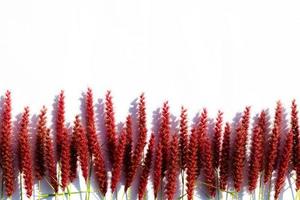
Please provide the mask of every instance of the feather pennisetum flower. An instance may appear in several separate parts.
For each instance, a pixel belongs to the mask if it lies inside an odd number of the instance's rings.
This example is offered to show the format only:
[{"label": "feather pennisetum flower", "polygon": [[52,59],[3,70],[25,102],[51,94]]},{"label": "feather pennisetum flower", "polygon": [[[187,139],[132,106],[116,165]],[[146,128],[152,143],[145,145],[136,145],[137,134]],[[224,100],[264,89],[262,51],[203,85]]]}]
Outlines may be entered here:
[{"label": "feather pennisetum flower", "polygon": [[62,141],[61,142],[61,179],[61,183],[62,189],[64,192],[64,190],[67,186],[69,184],[70,170],[70,142],[69,138],[68,131],[65,127],[61,136]]},{"label": "feather pennisetum flower", "polygon": [[180,153],[181,169],[185,169],[186,167],[187,160],[188,148],[188,127],[187,114],[187,110],[183,107],[181,108],[180,123],[180,139],[179,143],[180,149]]},{"label": "feather pennisetum flower", "polygon": [[54,157],[54,149],[52,140],[50,134],[50,130],[51,129],[47,128],[43,138],[44,140],[44,151],[45,165],[47,172],[48,170],[48,175],[49,181],[55,193],[59,192],[58,191],[58,184],[56,167],[56,163]]},{"label": "feather pennisetum flower", "polygon": [[0,144],[1,152],[1,159],[2,173],[2,177],[6,195],[10,197],[13,194],[14,190],[14,175],[13,160],[12,139],[12,132],[11,111],[11,95],[10,91],[7,91],[5,95],[2,114],[1,132],[0,130],[1,138],[1,146]]},{"label": "feather pennisetum flower", "polygon": [[86,137],[85,132],[81,123],[81,121],[79,116],[78,114],[75,118],[74,124],[73,127],[73,138],[75,141],[75,147],[78,158],[80,164],[81,172],[82,170],[82,175],[84,178],[86,182],[88,178],[88,162],[89,158],[88,147],[88,142]]},{"label": "feather pennisetum flower", "polygon": [[86,131],[89,149],[91,154],[93,158],[93,164],[97,182],[98,182],[100,192],[105,196],[105,195],[107,191],[107,174],[105,165],[102,153],[97,137],[95,124],[93,99],[93,95],[92,91],[89,87],[86,96],[86,105],[85,103],[86,109]]},{"label": "feather pennisetum flower", "polygon": [[162,176],[164,176],[164,174],[167,168],[167,165],[169,157],[169,153],[170,137],[170,120],[169,107],[168,102],[165,102],[163,105],[161,114],[159,134],[161,138],[162,146],[162,154],[163,158],[162,163],[162,168],[163,172]]},{"label": "feather pennisetum flower", "polygon": [[278,199],[280,193],[284,185],[284,184],[286,177],[286,173],[288,172],[288,168],[290,163],[290,157],[291,159],[293,148],[292,150],[293,144],[293,134],[292,130],[290,130],[287,135],[286,138],[285,146],[283,147],[283,151],[281,157],[280,163],[279,164],[277,176],[275,184],[275,190],[274,199]]},{"label": "feather pennisetum flower", "polygon": [[132,120],[131,115],[128,115],[126,119],[126,143],[124,155],[124,169],[125,179],[127,179],[128,172],[131,164],[132,152],[132,143],[133,139],[132,126]]},{"label": "feather pennisetum flower", "polygon": [[247,135],[249,123],[250,113],[250,107],[246,107],[243,114],[242,118],[238,125],[236,132],[236,136],[235,141],[233,152],[233,161],[232,165],[233,171],[233,176],[234,188],[237,193],[241,190],[243,179],[243,171],[245,163],[246,157],[246,151]]},{"label": "feather pennisetum flower", "polygon": [[141,200],[142,200],[145,193],[148,180],[149,174],[150,174],[150,170],[152,166],[152,162],[153,158],[154,150],[155,137],[153,133],[152,133],[150,137],[147,151],[146,155],[142,168],[142,170],[139,182],[138,191],[138,199]]},{"label": "feather pennisetum flower", "polygon": [[260,172],[262,172],[264,170],[266,154],[266,150],[268,135],[268,126],[269,124],[268,119],[267,112],[263,110],[260,115],[260,117],[258,121],[258,124],[261,130],[263,137],[263,149],[262,162],[260,164]]},{"label": "feather pennisetum flower", "polygon": [[29,123],[29,108],[25,106],[24,112],[23,112],[19,127],[18,144],[18,152],[19,168],[20,172],[23,177],[25,185],[26,193],[27,197],[29,198],[32,196],[33,186],[32,165],[31,158],[31,154],[29,136],[29,127],[28,129]]},{"label": "feather pennisetum flower", "polygon": [[197,129],[196,129],[198,136],[198,140],[197,155],[198,153],[197,160],[197,177],[199,176],[202,168],[205,164],[204,162],[203,164],[203,135],[206,134],[208,124],[208,120],[207,111],[205,107],[201,113],[198,124],[197,125]]},{"label": "feather pennisetum flower", "polygon": [[114,152],[117,144],[117,140],[115,122],[114,111],[113,107],[113,103],[111,93],[110,91],[107,91],[105,98],[105,123],[107,142],[107,146],[109,158],[112,166],[113,166],[114,158]]},{"label": "feather pennisetum flower", "polygon": [[156,146],[155,152],[155,156],[153,172],[153,187],[154,197],[156,198],[158,194],[161,182],[162,170],[162,144],[160,140],[159,140]]},{"label": "feather pennisetum flower", "polygon": [[297,105],[295,100],[292,101],[291,112],[291,127],[293,134],[293,147],[292,160],[293,168],[295,169],[299,161],[299,154],[297,149],[299,149],[299,125],[298,114]]},{"label": "feather pennisetum flower", "polygon": [[121,177],[122,167],[123,169],[124,156],[126,141],[126,130],[127,129],[123,128],[120,135],[119,141],[116,147],[117,147],[114,154],[114,163],[112,169],[111,190],[113,194]]},{"label": "feather pennisetum flower", "polygon": [[[72,183],[77,176],[77,169],[78,155],[76,147],[76,139],[74,135],[75,134],[72,134],[70,146],[70,167],[69,182]],[[80,142],[79,144],[81,145]],[[88,160],[87,161],[88,163]]]},{"label": "feather pennisetum flower", "polygon": [[143,150],[146,144],[147,133],[146,118],[146,113],[145,98],[144,94],[141,94],[140,97],[138,108],[138,137],[137,142],[132,155],[131,162],[129,169],[126,175],[126,180],[124,189],[127,191],[133,181],[137,171],[139,164],[141,161],[143,154]]},{"label": "feather pennisetum flower", "polygon": [[179,147],[178,135],[176,134],[174,134],[170,146],[170,154],[169,154],[171,159],[169,160],[167,172],[166,178],[167,176],[167,181],[165,191],[165,198],[170,200],[174,199],[174,197],[177,187],[177,181],[179,173],[180,166],[179,165],[180,160],[179,159],[180,153],[179,155],[179,150],[178,145]]},{"label": "feather pennisetum flower", "polygon": [[203,112],[204,117],[202,118],[203,120],[200,124],[201,129],[200,132],[200,140],[201,140],[200,144],[202,144],[201,153],[202,154],[201,159],[204,164],[203,165],[203,173],[205,185],[207,190],[210,197],[214,197],[216,193],[215,174],[213,166],[213,160],[212,153],[211,142],[208,136],[207,121],[207,112],[205,109]]},{"label": "feather pennisetum flower", "polygon": [[226,191],[228,178],[230,174],[229,168],[230,169],[229,165],[230,161],[230,139],[231,133],[230,124],[228,123],[226,123],[223,136],[222,148],[221,152],[220,163],[220,189],[224,191],[225,189]]},{"label": "feather pennisetum flower", "polygon": [[218,115],[217,116],[215,125],[214,129],[213,144],[213,152],[214,158],[213,156],[214,164],[214,168],[218,168],[219,166],[220,157],[221,149],[222,129],[223,117],[223,113],[220,111],[218,111]]},{"label": "feather pennisetum flower", "polygon": [[278,101],[277,104],[272,132],[271,138],[268,145],[268,150],[266,158],[266,163],[264,173],[264,183],[266,183],[270,181],[272,174],[276,164],[278,151],[278,148],[280,144],[280,137],[281,129],[282,115],[283,109],[280,101]]},{"label": "feather pennisetum flower", "polygon": [[64,91],[61,91],[59,95],[58,96],[57,103],[55,124],[56,140],[56,149],[58,161],[61,159],[61,151],[63,139],[63,133],[65,126],[65,103],[64,98],[65,100]]},{"label": "feather pennisetum flower", "polygon": [[43,107],[40,112],[38,119],[36,131],[36,135],[35,152],[35,160],[34,158],[35,163],[34,165],[35,175],[36,179],[40,181],[45,175],[46,168],[45,167],[45,159],[44,154],[45,150],[44,143],[44,139],[47,127],[46,126],[46,109],[47,108]]},{"label": "feather pennisetum flower", "polygon": [[193,198],[193,194],[195,186],[196,181],[197,169],[197,161],[198,139],[198,135],[196,129],[197,128],[192,128],[190,137],[189,142],[188,148],[187,167],[187,178],[186,176],[187,184],[186,182],[187,188],[186,190],[187,194],[187,198],[188,200],[192,200]]},{"label": "feather pennisetum flower", "polygon": [[262,122],[265,118],[265,113],[266,112],[262,111],[253,130],[251,145],[251,150],[249,164],[248,185],[248,189],[251,193],[254,189],[255,190],[257,182],[263,161],[264,149],[264,132],[263,127],[261,127]]}]

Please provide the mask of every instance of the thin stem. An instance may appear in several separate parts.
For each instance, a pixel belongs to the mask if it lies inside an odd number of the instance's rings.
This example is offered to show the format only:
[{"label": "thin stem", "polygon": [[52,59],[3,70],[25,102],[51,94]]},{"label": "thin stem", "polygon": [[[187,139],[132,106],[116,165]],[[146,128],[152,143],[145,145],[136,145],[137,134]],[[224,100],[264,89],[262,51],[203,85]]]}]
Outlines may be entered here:
[{"label": "thin stem", "polygon": [[181,176],[182,186],[181,197],[182,199],[184,194],[185,188],[184,175],[185,175],[184,173],[184,169],[182,169],[181,172]]},{"label": "thin stem", "polygon": [[38,180],[38,199],[40,199],[41,191],[41,187],[40,180]]},{"label": "thin stem", "polygon": [[21,200],[23,200],[23,192],[22,179],[22,174],[20,171],[19,176],[20,180],[19,178],[20,184],[20,194],[21,198],[20,196]]},{"label": "thin stem", "polygon": [[91,158],[92,154],[90,157],[89,175],[87,181],[87,187],[86,200],[89,200],[90,198],[90,193],[91,181],[92,167],[92,156]]}]

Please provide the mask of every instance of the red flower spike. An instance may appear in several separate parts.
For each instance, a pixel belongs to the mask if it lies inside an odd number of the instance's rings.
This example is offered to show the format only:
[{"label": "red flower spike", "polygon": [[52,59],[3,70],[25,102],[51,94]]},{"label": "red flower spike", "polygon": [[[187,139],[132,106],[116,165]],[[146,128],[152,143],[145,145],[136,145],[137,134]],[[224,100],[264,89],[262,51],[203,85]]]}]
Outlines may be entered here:
[{"label": "red flower spike", "polygon": [[56,194],[58,191],[58,184],[56,167],[56,163],[54,157],[54,151],[53,144],[52,140],[50,136],[50,130],[48,127],[44,135],[44,151],[45,165],[48,172],[48,175],[49,181],[52,187]]},{"label": "red flower spike", "polygon": [[5,95],[3,107],[2,120],[1,126],[2,125],[0,133],[1,135],[1,146],[0,144],[1,152],[1,160],[3,181],[6,195],[10,197],[13,194],[14,190],[14,172],[13,160],[12,139],[12,133],[11,112],[11,95],[10,91],[7,91]]},{"label": "red flower spike", "polygon": [[188,147],[188,127],[187,114],[187,110],[183,107],[181,108],[180,123],[180,144],[179,142],[180,150],[180,155],[181,165],[181,169],[185,169],[187,164],[186,165],[187,161]]},{"label": "red flower spike", "polygon": [[199,176],[201,171],[203,160],[203,137],[205,133],[206,135],[208,122],[207,110],[205,109],[204,108],[199,119],[199,121],[197,127],[198,140],[197,155],[198,153],[197,160],[197,177]]},{"label": "red flower spike", "polygon": [[78,158],[80,165],[83,177],[84,177],[85,181],[87,181],[88,175],[88,162],[89,158],[88,149],[88,142],[83,128],[79,117],[78,114],[75,118],[73,129],[73,140],[75,140],[75,147]]},{"label": "red flower spike", "polygon": [[70,143],[68,133],[68,131],[65,127],[61,136],[62,140],[61,147],[61,184],[63,192],[64,190],[67,186],[69,184],[70,170]]},{"label": "red flower spike", "polygon": [[299,154],[297,150],[298,148],[299,150],[299,123],[298,116],[297,105],[295,100],[292,101],[291,112],[291,127],[293,134],[293,151],[292,156],[293,168],[295,169],[299,162]]},{"label": "red flower spike", "polygon": [[[76,139],[73,133],[72,135],[70,147],[70,167],[69,182],[72,183],[77,176],[77,167],[78,155],[76,147]],[[86,153],[88,153],[88,149],[86,146]],[[79,143],[80,145],[82,144],[80,143]],[[88,164],[88,159],[87,162]],[[88,177],[83,177],[86,178]]]},{"label": "red flower spike", "polygon": [[93,164],[97,182],[98,182],[100,191],[104,197],[107,191],[107,173],[105,167],[105,165],[102,153],[97,137],[95,124],[94,113],[93,96],[92,91],[89,87],[86,96],[86,121],[87,137],[89,149],[90,152],[93,157]]},{"label": "red flower spike", "polygon": [[195,186],[197,173],[197,158],[198,140],[198,134],[195,128],[194,127],[191,131],[191,133],[188,148],[187,167],[187,178],[186,176],[187,181],[186,186],[187,184],[187,190],[186,188],[187,196],[188,200],[192,200],[193,198],[193,194]]},{"label": "red flower spike", "polygon": [[170,120],[169,107],[168,102],[165,102],[163,105],[162,109],[160,127],[159,133],[161,138],[162,146],[162,157],[163,155],[162,165],[163,175],[162,173],[163,177],[165,172],[166,171],[169,159],[169,154],[170,136]]},{"label": "red flower spike", "polygon": [[138,198],[139,200],[143,200],[144,193],[145,193],[148,180],[148,177],[150,173],[150,168],[151,170],[153,156],[154,152],[154,148],[155,138],[154,134],[152,133],[150,138],[148,147],[146,155],[144,162],[144,164],[142,168],[142,172],[140,177],[138,189]]},{"label": "red flower spike", "polygon": [[224,191],[227,187],[227,184],[228,178],[230,174],[230,166],[229,168],[230,162],[230,139],[231,133],[230,124],[228,123],[226,123],[223,136],[222,148],[220,160],[220,189]]},{"label": "red flower spike", "polygon": [[115,126],[115,121],[113,105],[111,93],[110,91],[107,91],[105,99],[105,122],[107,141],[107,145],[109,158],[112,166],[113,166],[114,160],[114,152],[117,144],[117,140]]},{"label": "red flower spike", "polygon": [[56,118],[55,126],[56,136],[56,147],[58,162],[61,158],[61,151],[62,145],[64,138],[63,139],[65,124],[65,105],[64,98],[65,100],[64,91],[61,91],[58,97],[57,105]]},{"label": "red flower spike", "polygon": [[213,165],[213,160],[212,153],[211,142],[208,136],[207,119],[207,112],[205,108],[202,113],[200,121],[199,134],[200,143],[202,147],[201,150],[201,161],[204,163],[203,168],[203,173],[205,185],[207,189],[208,193],[211,197],[214,197],[216,193],[215,175]]},{"label": "red flower spike", "polygon": [[122,167],[123,169],[124,155],[126,143],[126,129],[123,129],[120,135],[119,141],[115,152],[114,164],[112,170],[111,189],[112,193],[114,192],[121,177]]},{"label": "red flower spike", "polygon": [[272,173],[276,165],[278,151],[280,144],[280,135],[281,129],[282,115],[283,109],[280,101],[278,101],[275,113],[274,125],[272,131],[272,135],[268,145],[269,147],[268,152],[266,158],[266,164],[264,174],[264,183],[267,183],[271,179]]},{"label": "red flower spike", "polygon": [[219,167],[220,157],[221,149],[222,129],[223,117],[223,113],[220,111],[218,111],[218,115],[217,116],[215,125],[214,129],[213,146],[213,152],[214,158],[213,156],[214,164],[214,168],[218,168]]},{"label": "red flower spike", "polygon": [[262,111],[263,113],[262,112],[258,121],[258,124],[261,130],[263,137],[263,149],[262,162],[260,164],[260,171],[261,173],[264,169],[265,163],[265,158],[268,157],[264,154],[266,154],[266,148],[268,129],[267,113],[264,111]]},{"label": "red flower spike", "polygon": [[130,168],[131,164],[132,152],[132,143],[133,139],[132,126],[132,120],[130,115],[128,115],[126,119],[126,143],[124,155],[124,172],[126,180],[127,180],[128,172]]},{"label": "red flower spike", "polygon": [[260,171],[261,171],[263,161],[264,149],[264,131],[263,127],[261,127],[262,122],[265,118],[265,113],[266,112],[262,111],[253,130],[251,146],[251,150],[250,157],[249,165],[248,184],[248,189],[251,193],[254,189],[255,190]]},{"label": "red flower spike", "polygon": [[160,187],[161,182],[162,170],[162,144],[159,140],[155,150],[155,156],[153,172],[153,189],[155,198],[156,198]]},{"label": "red flower spike", "polygon": [[45,175],[46,168],[45,167],[45,162],[44,151],[45,153],[44,146],[44,139],[46,131],[46,109],[47,108],[43,107],[38,117],[36,137],[35,152],[35,163],[34,167],[35,171],[35,176],[40,182]]},{"label": "red flower spike", "polygon": [[243,171],[245,163],[246,157],[246,150],[247,136],[249,124],[250,114],[250,107],[246,107],[244,111],[243,117],[238,125],[236,132],[236,136],[235,140],[233,156],[233,162],[232,166],[233,170],[233,177],[234,187],[237,192],[241,190],[243,178]]},{"label": "red flower spike", "polygon": [[25,106],[24,112],[23,112],[19,127],[18,147],[18,151],[19,169],[22,174],[24,180],[26,192],[27,197],[30,198],[32,195],[33,188],[33,184],[32,167],[30,146],[29,135],[29,127],[28,129],[29,123],[29,108]]},{"label": "red flower spike", "polygon": [[131,160],[131,164],[128,171],[126,178],[125,188],[125,192],[130,187],[133,180],[136,174],[139,164],[141,161],[143,153],[144,148],[146,144],[147,133],[146,118],[146,114],[145,99],[144,94],[141,94],[138,109],[138,138]]},{"label": "red flower spike", "polygon": [[179,159],[180,154],[179,153],[179,145],[178,136],[176,133],[173,137],[170,148],[170,159],[168,165],[167,173],[166,178],[167,176],[167,181],[165,191],[165,198],[170,200],[174,199],[174,197],[177,187],[177,181],[179,173],[180,166],[179,165],[180,160]]},{"label": "red flower spike", "polygon": [[277,177],[275,185],[275,190],[274,199],[278,199],[279,195],[281,191],[284,186],[284,183],[286,178],[286,174],[288,171],[289,164],[290,162],[290,157],[291,159],[293,148],[292,150],[293,144],[293,132],[294,131],[290,130],[287,135],[286,142],[282,153],[281,158],[278,169]]}]

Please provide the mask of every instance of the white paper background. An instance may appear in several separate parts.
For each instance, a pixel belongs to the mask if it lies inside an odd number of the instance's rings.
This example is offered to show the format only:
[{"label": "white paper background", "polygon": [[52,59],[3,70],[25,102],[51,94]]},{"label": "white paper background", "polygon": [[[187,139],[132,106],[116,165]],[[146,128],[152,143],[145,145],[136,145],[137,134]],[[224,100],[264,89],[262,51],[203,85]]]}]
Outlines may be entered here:
[{"label": "white paper background", "polygon": [[152,111],[158,108],[165,100],[169,100],[172,113],[178,115],[182,104],[188,108],[191,118],[203,107],[207,107],[211,118],[215,117],[217,109],[222,109],[225,113],[225,119],[230,120],[247,105],[252,105],[252,116],[262,108],[271,108],[271,114],[276,101],[280,99],[288,109],[293,98],[300,100],[299,86],[300,82],[298,70],[300,63],[300,1],[294,1],[215,1],[137,1],[122,1],[118,0],[104,1],[0,1],[0,89],[2,96],[7,88],[12,91],[14,115],[20,113],[25,105],[30,105],[32,113],[37,113],[43,104],[51,108],[54,98],[62,88],[66,92],[66,114],[68,121],[73,121],[73,116],[79,112],[81,92],[85,91],[88,86],[94,88],[95,98],[103,98],[106,90],[111,89],[114,99],[117,121],[124,121],[130,104],[143,90],[146,94],[148,117],[150,125]]}]

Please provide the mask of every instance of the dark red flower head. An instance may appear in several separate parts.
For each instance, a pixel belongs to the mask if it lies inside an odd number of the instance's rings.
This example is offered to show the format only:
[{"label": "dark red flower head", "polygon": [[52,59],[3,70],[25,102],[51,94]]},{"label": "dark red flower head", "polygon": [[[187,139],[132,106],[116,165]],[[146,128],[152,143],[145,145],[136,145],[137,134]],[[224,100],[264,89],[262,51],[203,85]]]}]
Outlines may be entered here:
[{"label": "dark red flower head", "polygon": [[107,144],[108,152],[111,164],[113,167],[114,157],[114,152],[117,144],[117,140],[115,122],[114,112],[112,99],[111,92],[109,91],[107,91],[105,99],[105,123],[107,140]]},{"label": "dark red flower head", "polygon": [[264,127],[260,127],[265,119],[265,113],[266,112],[262,111],[253,130],[251,145],[250,162],[249,160],[248,188],[251,193],[254,189],[255,190],[260,171],[261,171],[263,161],[264,153]]},{"label": "dark red flower head", "polygon": [[230,175],[230,166],[229,168],[230,162],[230,141],[231,131],[230,124],[228,123],[226,123],[223,136],[222,148],[220,160],[220,189],[224,191],[227,187],[227,183],[229,175]]},{"label": "dark red flower head", "polygon": [[267,183],[271,179],[272,173],[276,165],[278,158],[277,154],[278,154],[279,151],[278,151],[280,144],[281,126],[282,128],[281,122],[282,124],[282,116],[283,110],[282,105],[280,101],[278,101],[277,104],[272,132],[271,138],[268,145],[268,149],[266,159],[266,164],[264,174],[264,183]]},{"label": "dark red flower head", "polygon": [[180,152],[181,168],[184,169],[186,168],[187,159],[188,151],[188,127],[187,114],[187,110],[183,107],[181,108],[180,123],[180,140],[179,144],[180,148]]},{"label": "dark red flower head", "polygon": [[142,172],[140,177],[138,189],[138,196],[139,200],[142,200],[145,192],[146,190],[147,183],[148,181],[148,177],[150,173],[150,170],[152,166],[152,162],[153,158],[154,150],[155,137],[153,133],[152,133],[149,141],[148,148],[144,162],[144,164],[142,168]]},{"label": "dark red flower head", "polygon": [[194,127],[191,131],[191,133],[189,141],[188,149],[187,166],[187,178],[186,176],[187,184],[186,182],[187,187],[186,191],[188,200],[192,200],[193,198],[193,194],[195,186],[197,175],[197,159],[198,141],[198,134],[196,129]]},{"label": "dark red flower head", "polygon": [[215,125],[214,129],[213,146],[214,164],[214,168],[218,168],[219,166],[220,157],[221,149],[222,130],[223,117],[223,113],[220,111],[218,111],[218,116],[217,116]]},{"label": "dark red flower head", "polygon": [[179,145],[178,136],[179,135],[175,134],[172,139],[170,149],[170,157],[171,159],[169,160],[167,172],[167,181],[165,191],[165,197],[170,200],[174,199],[174,197],[177,187],[177,183],[180,166],[179,165],[179,155],[180,157],[179,150]]},{"label": "dark red flower head", "polygon": [[56,134],[56,143],[57,157],[59,161],[61,158],[61,151],[62,145],[64,138],[63,139],[65,124],[65,105],[64,98],[65,100],[64,91],[61,91],[58,97],[57,103],[56,118],[55,126]]},{"label": "dark red flower head", "polygon": [[275,200],[278,199],[280,193],[284,185],[286,179],[286,175],[288,171],[288,166],[289,168],[290,161],[292,154],[293,148],[292,150],[293,144],[293,133],[291,129],[287,134],[286,139],[285,146],[283,147],[283,151],[281,157],[278,169],[277,178],[275,184],[275,191],[274,198]]},{"label": "dark red flower head", "polygon": [[29,108],[25,107],[21,120],[19,127],[18,144],[18,157],[19,163],[20,173],[22,173],[24,180],[27,197],[29,198],[32,196],[33,186],[32,165],[32,160],[30,148],[29,133],[29,127],[28,129],[29,123]]},{"label": "dark red flower head", "polygon": [[73,127],[73,139],[76,151],[76,156],[77,154],[80,165],[83,177],[84,177],[85,181],[87,181],[88,177],[88,163],[89,159],[88,148],[88,143],[85,132],[81,123],[81,121],[78,115],[75,118],[74,124]]},{"label": "dark red flower head", "polygon": [[86,108],[85,106],[86,112],[86,131],[88,142],[89,149],[93,159],[94,172],[95,172],[97,182],[98,182],[100,192],[105,196],[105,195],[107,191],[107,174],[105,165],[102,152],[99,144],[96,132],[96,128],[95,124],[94,113],[93,96],[92,91],[89,87],[86,96]]},{"label": "dark red flower head", "polygon": [[146,144],[147,133],[146,118],[146,113],[145,98],[144,94],[141,94],[138,107],[138,137],[136,145],[133,151],[133,154],[131,159],[131,163],[127,173],[126,174],[125,192],[130,187],[132,182],[133,182],[135,176],[140,162],[141,162],[142,157],[144,148]]},{"label": "dark red flower head", "polygon": [[237,192],[241,191],[243,179],[243,171],[245,163],[246,157],[246,148],[248,129],[249,125],[250,113],[250,107],[246,107],[243,114],[241,121],[240,121],[236,130],[236,135],[233,152],[233,161],[232,168],[233,166],[233,171],[232,176],[233,174],[234,187]]},{"label": "dark red flower head", "polygon": [[0,147],[1,153],[1,160],[3,183],[4,183],[5,191],[6,195],[10,197],[13,193],[14,191],[14,173],[13,160],[12,139],[12,133],[11,112],[11,95],[10,91],[7,91],[5,95],[4,100],[2,116],[1,131],[0,130],[1,139],[1,143]]}]

